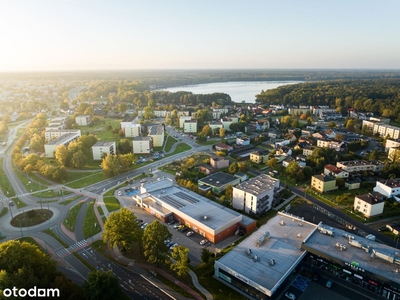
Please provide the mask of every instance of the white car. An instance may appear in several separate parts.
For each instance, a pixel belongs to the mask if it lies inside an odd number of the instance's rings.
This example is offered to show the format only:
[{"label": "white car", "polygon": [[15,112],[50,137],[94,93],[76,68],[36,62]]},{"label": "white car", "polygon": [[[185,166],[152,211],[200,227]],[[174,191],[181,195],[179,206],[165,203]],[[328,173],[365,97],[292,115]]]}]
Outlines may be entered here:
[{"label": "white car", "polygon": [[200,245],[205,245],[208,241],[209,240],[205,239],[201,241],[200,240]]},{"label": "white car", "polygon": [[193,231],[190,231],[186,234],[188,237],[194,234],[194,232]]},{"label": "white car", "polygon": [[118,191],[118,196],[121,196],[122,195],[122,191]]},{"label": "white car", "polygon": [[141,227],[141,229],[145,229],[147,227],[148,223],[144,223]]},{"label": "white car", "polygon": [[293,300],[297,299],[296,298],[294,294],[287,292],[285,294],[286,299],[287,298]]}]

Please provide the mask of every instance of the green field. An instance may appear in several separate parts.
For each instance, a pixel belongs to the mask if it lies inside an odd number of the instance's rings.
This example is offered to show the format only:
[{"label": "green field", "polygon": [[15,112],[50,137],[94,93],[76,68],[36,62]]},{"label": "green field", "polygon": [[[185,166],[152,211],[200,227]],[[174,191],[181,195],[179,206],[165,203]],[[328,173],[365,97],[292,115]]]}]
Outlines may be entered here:
[{"label": "green field", "polygon": [[80,188],[85,187],[88,185],[90,185],[106,179],[103,172],[101,171],[95,171],[91,172],[69,172],[69,178],[74,179],[64,184],[67,186],[73,188]]},{"label": "green field", "polygon": [[67,217],[63,222],[66,228],[72,232],[74,232],[75,225],[77,216],[79,212],[79,211],[84,203],[85,202],[82,202],[78,204],[73,206],[70,210]]},{"label": "green field", "polygon": [[110,212],[115,211],[119,209],[120,209],[121,206],[117,199],[113,196],[104,196],[103,199],[104,202],[109,213]]},{"label": "green field", "polygon": [[120,123],[123,119],[116,119],[106,118],[108,119],[104,119],[105,123],[106,124],[100,124],[96,126],[92,127],[86,126],[79,126],[78,128],[81,130],[82,134],[90,133],[96,135],[99,141],[114,141],[118,142],[121,138],[122,137],[112,134],[112,130],[108,130],[105,128],[109,125],[111,125],[113,129],[116,128],[120,128]]},{"label": "green field", "polygon": [[86,239],[93,236],[98,233],[101,232],[101,228],[99,224],[94,211],[94,207],[95,201],[91,201],[88,206],[83,223],[83,232],[84,236]]},{"label": "green field", "polygon": [[165,143],[165,148],[164,150],[168,153],[171,149],[174,144],[177,143],[177,140],[171,136],[169,135],[167,135],[167,139]]}]

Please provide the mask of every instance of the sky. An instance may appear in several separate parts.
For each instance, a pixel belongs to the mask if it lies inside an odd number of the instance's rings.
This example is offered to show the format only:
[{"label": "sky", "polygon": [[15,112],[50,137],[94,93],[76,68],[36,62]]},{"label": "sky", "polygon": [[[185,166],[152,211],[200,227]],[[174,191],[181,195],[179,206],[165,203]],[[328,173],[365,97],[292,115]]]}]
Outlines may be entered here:
[{"label": "sky", "polygon": [[96,70],[119,69],[254,69],[282,68],[289,69],[305,68],[342,69],[400,69],[400,0],[373,1],[367,0],[337,0],[333,1],[317,0],[287,0],[283,1],[255,0],[250,1],[222,0],[181,1],[177,0],[107,0],[0,0],[0,71]]}]

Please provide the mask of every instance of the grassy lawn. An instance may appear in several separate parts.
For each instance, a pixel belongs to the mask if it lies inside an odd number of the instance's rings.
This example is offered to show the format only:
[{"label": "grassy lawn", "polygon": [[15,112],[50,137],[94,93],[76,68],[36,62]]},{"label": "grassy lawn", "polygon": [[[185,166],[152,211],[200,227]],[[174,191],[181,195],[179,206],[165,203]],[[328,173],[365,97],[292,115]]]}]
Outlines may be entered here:
[{"label": "grassy lawn", "polygon": [[97,206],[98,211],[101,217],[102,215],[103,217],[104,213],[103,210],[101,206]]},{"label": "grassy lawn", "polygon": [[[45,190],[47,191],[43,191],[31,194],[33,195],[33,196],[45,198],[52,198],[61,197],[61,195],[59,191],[49,190]],[[68,191],[63,191],[64,195],[67,195],[72,193]]]},{"label": "grassy lawn", "polygon": [[64,241],[60,239],[56,233],[53,230],[47,229],[43,231],[45,232],[44,233],[48,234],[49,235],[55,239],[66,248],[67,248],[70,246],[64,242]]},{"label": "grassy lawn", "polygon": [[[15,192],[12,187],[7,177],[4,172],[3,168],[1,167],[0,169],[0,175],[1,179],[0,182],[0,186],[5,196],[11,197],[15,196]],[[3,158],[0,158],[0,167],[3,163]],[[7,193],[8,191],[8,195]]]},{"label": "grassy lawn", "polygon": [[86,126],[79,126],[80,131],[81,130],[82,134],[84,134],[88,132],[96,135],[99,141],[115,141],[117,142],[122,138],[118,136],[113,134],[112,130],[108,130],[105,128],[109,125],[111,125],[113,129],[116,128],[120,128],[120,123],[123,119],[114,119],[109,118],[105,119],[104,118],[105,124],[100,124],[96,126],[92,127]]},{"label": "grassy lawn", "polygon": [[1,212],[0,214],[0,218],[1,217],[7,214],[8,212],[8,208],[6,207],[4,207]]},{"label": "grassy lawn", "polygon": [[19,209],[27,206],[24,202],[19,199],[17,195],[16,197],[13,197],[11,198],[17,207]]},{"label": "grassy lawn", "polygon": [[63,222],[66,228],[72,232],[74,232],[74,229],[76,221],[77,216],[79,212],[79,211],[84,203],[85,202],[81,202],[81,203],[75,205],[71,208],[67,217]]},{"label": "grassy lawn", "polygon": [[182,161],[177,161],[171,162],[171,163],[160,168],[162,171],[175,175],[175,173],[180,171],[181,169],[181,163],[185,163],[189,158],[194,158],[195,162],[194,161],[194,166],[204,163],[204,160],[209,159],[210,155],[204,152],[198,152],[200,153],[196,153],[189,157],[185,157],[180,160]]},{"label": "grassy lawn", "polygon": [[176,154],[187,151],[191,149],[191,146],[187,145],[189,144],[183,143],[178,143],[176,148],[174,152],[168,155],[168,156]]},{"label": "grassy lawn", "polygon": [[91,201],[88,206],[85,216],[83,224],[83,233],[86,239],[100,232],[101,232],[101,228],[98,223],[94,210],[94,207],[95,201]]},{"label": "grassy lawn", "polygon": [[174,144],[177,143],[177,140],[171,136],[169,136],[168,134],[167,139],[165,143],[165,151],[168,153],[171,149]]},{"label": "grassy lawn", "polygon": [[121,206],[117,199],[113,196],[104,196],[103,199],[105,204],[108,211],[109,212],[115,211],[119,209],[120,209]]},{"label": "grassy lawn", "polygon": [[95,171],[93,172],[69,172],[69,178],[73,178],[73,180],[66,183],[64,184],[67,186],[73,188],[81,188],[98,182],[106,179],[102,171]]},{"label": "grassy lawn", "polygon": [[45,209],[37,209],[33,210],[33,209],[22,213],[14,217],[11,221],[11,225],[15,227],[27,227],[32,226],[43,223],[47,221],[52,217],[53,213],[52,211]]},{"label": "grassy lawn", "polygon": [[76,200],[81,197],[83,196],[80,195],[78,195],[70,199],[60,202],[60,204],[65,205],[67,205],[72,202]]},{"label": "grassy lawn", "polygon": [[207,263],[202,263],[195,267],[193,271],[195,272],[199,280],[199,283],[209,291],[212,295],[214,300],[223,300],[228,299],[233,300],[237,300],[248,299],[241,295],[236,292],[212,277],[214,270],[214,260],[212,259]]},{"label": "grassy lawn", "polygon": [[103,225],[105,223],[107,219],[106,216],[102,216]]},{"label": "grassy lawn", "polygon": [[15,173],[18,177],[21,182],[25,187],[27,191],[32,192],[36,192],[47,188],[47,185],[42,184],[41,182],[37,183],[37,182],[31,180],[31,178],[26,176],[23,174],[13,166],[14,171]]}]

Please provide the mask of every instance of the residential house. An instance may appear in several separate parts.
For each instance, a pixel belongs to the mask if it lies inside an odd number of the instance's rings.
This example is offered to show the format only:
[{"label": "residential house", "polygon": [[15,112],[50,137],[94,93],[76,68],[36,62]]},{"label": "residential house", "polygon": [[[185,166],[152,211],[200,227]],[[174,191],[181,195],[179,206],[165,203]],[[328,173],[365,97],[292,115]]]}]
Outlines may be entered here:
[{"label": "residential house", "polygon": [[205,164],[201,164],[200,166],[199,164],[199,171],[206,175],[208,175],[212,174],[216,172],[216,169],[209,165]]},{"label": "residential house", "polygon": [[290,156],[292,155],[292,148],[290,147],[285,146],[281,146],[276,149],[276,153],[277,155]]},{"label": "residential house", "polygon": [[312,177],[311,184],[311,188],[319,192],[319,193],[323,193],[335,190],[339,187],[336,184],[336,180],[334,177],[328,176],[324,174],[319,174],[321,175],[313,175]]},{"label": "residential house", "polygon": [[236,140],[236,145],[238,145],[245,146],[250,145],[250,138],[246,137],[237,137]]},{"label": "residential house", "polygon": [[384,208],[384,203],[385,205],[384,199],[385,197],[379,193],[368,193],[370,194],[356,195],[354,201],[354,210],[357,211],[361,212],[364,216],[368,218],[370,217],[382,215]]},{"label": "residential house", "polygon": [[354,160],[352,161],[347,161],[337,162],[336,165],[337,167],[342,169],[350,173],[354,172],[358,172],[371,171],[377,173],[375,172],[379,172],[383,171],[384,163],[380,161]]},{"label": "residential house", "polygon": [[312,155],[312,154],[315,149],[315,147],[311,146],[307,146],[303,148],[303,155],[307,157],[308,156]]},{"label": "residential house", "polygon": [[372,191],[377,192],[389,198],[400,195],[400,179],[390,179],[386,180],[376,181],[376,185]]},{"label": "residential house", "polygon": [[218,151],[227,150],[225,151],[229,152],[233,150],[233,147],[225,144],[223,143],[218,143],[214,145],[215,149],[216,150]]},{"label": "residential house", "polygon": [[228,159],[224,157],[218,156],[214,156],[210,158],[210,164],[213,168],[217,169],[228,168],[229,166],[229,159]]},{"label": "residential house", "polygon": [[269,152],[265,150],[261,149],[259,149],[255,151],[250,153],[250,160],[255,163],[259,164],[261,163],[265,163],[268,161],[269,157]]},{"label": "residential house", "polygon": [[331,176],[337,178],[348,178],[349,176],[349,172],[330,164],[328,164],[324,166],[324,174],[328,176]]}]

